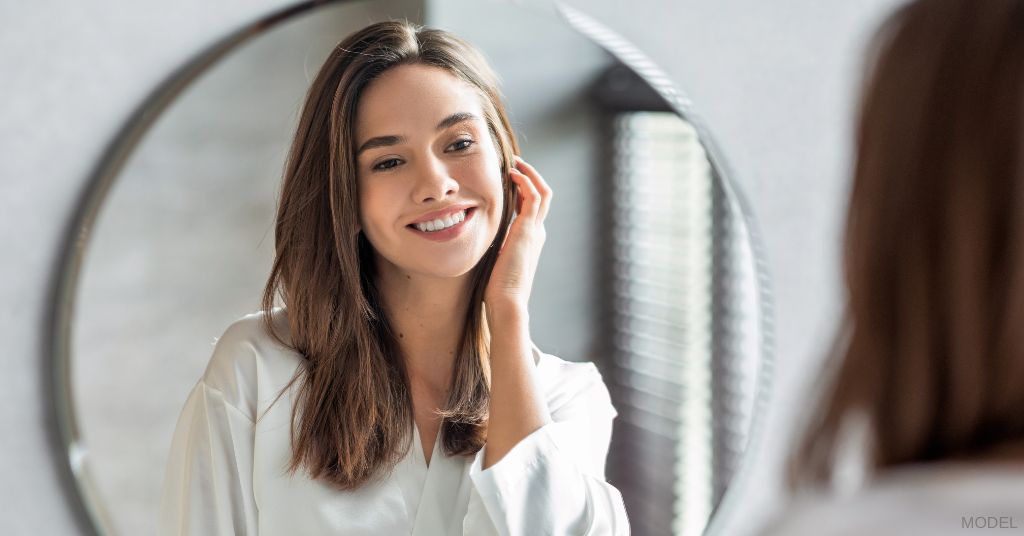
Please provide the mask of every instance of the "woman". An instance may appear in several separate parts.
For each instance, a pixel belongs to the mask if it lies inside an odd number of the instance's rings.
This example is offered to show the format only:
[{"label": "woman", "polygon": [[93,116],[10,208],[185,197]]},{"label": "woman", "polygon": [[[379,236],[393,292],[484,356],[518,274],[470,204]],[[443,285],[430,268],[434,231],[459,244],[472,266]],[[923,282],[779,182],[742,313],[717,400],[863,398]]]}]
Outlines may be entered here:
[{"label": "woman", "polygon": [[920,0],[905,5],[884,25],[878,37],[879,51],[861,103],[857,160],[846,230],[845,270],[849,301],[834,385],[817,410],[791,464],[791,485],[798,491],[853,491],[865,476],[867,487],[839,500],[806,499],[776,529],[777,534],[959,534],[966,529],[1024,527],[1024,0]]},{"label": "woman", "polygon": [[[263,310],[234,322],[218,341],[206,372],[188,398],[175,432],[167,472],[160,527],[163,534],[407,534],[440,535],[628,534],[628,524],[620,493],[603,478],[615,410],[594,364],[568,362],[539,351],[529,339],[527,304],[545,233],[543,224],[553,194],[539,172],[521,159],[492,71],[474,48],[448,33],[399,22],[373,24],[343,40],[329,57],[310,88],[286,167],[277,217],[275,261],[264,293]],[[278,293],[285,306],[273,307]]]}]

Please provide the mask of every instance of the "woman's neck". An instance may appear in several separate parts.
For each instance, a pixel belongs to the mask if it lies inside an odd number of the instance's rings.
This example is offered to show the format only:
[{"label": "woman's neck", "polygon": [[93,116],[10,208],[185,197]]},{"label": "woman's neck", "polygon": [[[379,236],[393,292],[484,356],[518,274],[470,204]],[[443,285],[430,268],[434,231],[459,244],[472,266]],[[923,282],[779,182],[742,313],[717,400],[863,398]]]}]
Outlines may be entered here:
[{"label": "woman's neck", "polygon": [[397,338],[414,389],[425,389],[431,394],[440,395],[448,389],[455,355],[463,333],[468,305],[472,271],[458,278],[433,278],[406,272],[392,266],[379,271],[377,281],[386,313]]}]

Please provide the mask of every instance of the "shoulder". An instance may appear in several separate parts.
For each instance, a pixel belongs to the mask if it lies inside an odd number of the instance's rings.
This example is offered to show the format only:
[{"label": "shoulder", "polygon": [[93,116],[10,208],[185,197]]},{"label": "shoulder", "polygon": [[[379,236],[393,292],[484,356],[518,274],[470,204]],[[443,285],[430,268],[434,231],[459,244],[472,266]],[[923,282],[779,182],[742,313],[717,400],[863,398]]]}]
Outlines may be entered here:
[{"label": "shoulder", "polygon": [[[215,338],[213,351],[201,380],[208,387],[220,392],[228,403],[255,419],[260,384],[270,380],[277,384],[282,379],[287,380],[301,362],[301,356],[275,339],[267,332],[264,322],[264,311],[257,311],[246,315],[231,322],[219,337]],[[275,308],[270,313],[274,330],[287,342],[287,320],[283,308]]]},{"label": "shoulder", "polygon": [[593,362],[578,362],[566,360],[556,355],[543,352],[534,344],[533,349],[537,362],[537,371],[541,385],[545,393],[549,409],[552,413],[583,410],[590,412],[599,412],[609,418],[613,418],[618,414],[612,404],[610,394],[600,371]]},{"label": "shoulder", "polygon": [[912,533],[929,534],[960,534],[967,528],[998,528],[998,523],[1012,520],[1016,526],[1024,525],[1024,506],[1019,499],[1024,493],[1024,466],[992,468],[964,466],[950,463],[935,463],[893,470],[855,493],[840,496],[826,495],[797,498],[765,535],[857,535],[864,534],[891,535]]}]

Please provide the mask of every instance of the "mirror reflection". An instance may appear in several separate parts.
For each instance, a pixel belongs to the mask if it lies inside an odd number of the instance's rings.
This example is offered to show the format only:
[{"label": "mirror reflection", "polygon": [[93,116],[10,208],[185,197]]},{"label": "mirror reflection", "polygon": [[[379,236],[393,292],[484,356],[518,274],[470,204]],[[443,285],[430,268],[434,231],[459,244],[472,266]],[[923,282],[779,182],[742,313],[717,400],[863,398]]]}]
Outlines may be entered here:
[{"label": "mirror reflection", "polygon": [[[378,529],[458,534],[511,521],[494,517],[486,492],[511,483],[475,478],[507,457],[506,474],[522,474],[523,455],[556,460],[537,437],[577,448],[578,460],[551,468],[575,476],[606,524],[622,526],[617,496],[634,534],[700,534],[742,463],[763,359],[760,290],[748,227],[732,188],[710,160],[698,130],[613,56],[552,15],[508,5],[449,2],[338,2],[294,16],[248,41],[187,86],[134,148],[92,225],[74,303],[69,385],[93,505],[103,512],[101,533],[152,533],[168,488],[195,489],[182,473],[205,462],[265,504],[296,500],[295,507],[224,522],[351,531],[354,523]],[[339,41],[375,21],[405,20],[450,32],[479,49],[495,73],[517,149],[488,135],[486,105],[470,110],[476,118],[434,133],[422,126],[473,99],[466,83],[413,65],[390,70],[364,91],[352,122],[358,144],[387,135],[406,135],[403,144],[378,143],[355,159],[359,197],[346,200],[364,211],[338,225],[359,228],[358,243],[375,267],[374,285],[395,345],[389,355],[404,357],[406,410],[395,413],[413,423],[393,444],[409,445],[390,480],[361,484],[337,518],[315,508],[338,497],[329,484],[313,485],[301,474],[253,473],[248,481],[223,462],[231,460],[280,468],[291,456],[287,433],[290,411],[303,394],[289,389],[277,407],[271,404],[301,363],[284,364],[269,342],[241,362],[235,349],[253,344],[268,278],[273,271],[281,206],[311,210],[303,200],[316,198],[309,185],[286,206],[289,155],[311,84]],[[472,310],[440,307],[474,300],[437,298],[471,291],[470,276],[482,257],[501,277],[515,265],[489,257],[495,232],[516,226],[501,187],[503,151],[520,155],[518,186],[549,184],[553,194],[542,218],[545,232],[524,316],[514,295],[480,284],[491,335],[490,358],[516,354],[527,341],[546,408],[533,408],[513,394],[511,359],[485,367],[436,355],[473,355],[450,319],[474,317]],[[477,441],[469,410],[447,427],[428,409],[443,407],[459,389],[446,372],[460,367],[489,376],[491,401],[506,401],[490,409],[491,456],[454,457],[456,443]],[[196,434],[221,426],[238,433],[247,416],[230,410],[255,410],[258,451],[239,451],[233,434],[210,441],[224,457],[197,462]],[[473,206],[449,222],[466,228],[465,248],[425,238],[439,230],[405,228],[455,201]],[[537,499],[519,506],[521,517],[541,523],[584,523],[574,502]],[[290,318],[288,298],[277,294],[271,319],[287,341],[296,326],[328,332],[323,319],[304,323]],[[314,344],[307,334],[305,346],[318,355],[358,354],[358,346]],[[325,383],[324,393],[356,392],[356,385]],[[309,241],[333,253],[333,242],[307,232]],[[433,281],[422,286],[399,285],[406,275]],[[526,338],[499,327],[524,322]],[[218,406],[227,424],[202,415]],[[524,437],[546,421],[562,425]],[[344,289],[363,289],[361,282],[348,280]],[[344,465],[327,457],[322,468]],[[306,297],[314,306],[323,289]]]}]

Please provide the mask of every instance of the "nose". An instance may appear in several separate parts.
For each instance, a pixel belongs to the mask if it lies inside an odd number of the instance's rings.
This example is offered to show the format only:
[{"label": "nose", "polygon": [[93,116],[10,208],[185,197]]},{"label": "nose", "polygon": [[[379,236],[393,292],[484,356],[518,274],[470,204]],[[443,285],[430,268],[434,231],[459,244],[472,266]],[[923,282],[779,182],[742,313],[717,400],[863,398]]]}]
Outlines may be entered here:
[{"label": "nose", "polygon": [[450,174],[448,168],[443,161],[433,156],[429,156],[423,160],[422,169],[417,170],[417,181],[413,193],[415,201],[421,203],[440,201],[459,191],[459,183]]}]

